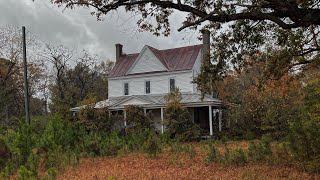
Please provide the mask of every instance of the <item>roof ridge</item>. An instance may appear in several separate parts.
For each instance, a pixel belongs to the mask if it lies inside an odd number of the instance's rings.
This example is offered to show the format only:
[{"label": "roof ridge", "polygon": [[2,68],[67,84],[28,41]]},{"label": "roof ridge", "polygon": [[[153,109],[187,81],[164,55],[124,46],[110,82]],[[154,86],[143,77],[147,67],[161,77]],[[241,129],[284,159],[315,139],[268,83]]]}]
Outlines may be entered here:
[{"label": "roof ridge", "polygon": [[174,48],[162,49],[158,51],[161,51],[172,50],[176,49],[185,48],[196,46],[201,46],[204,44],[195,44],[197,45],[193,45],[183,46]]},{"label": "roof ridge", "polygon": [[177,47],[173,48],[162,49],[158,49],[149,45],[145,45],[152,48],[158,51],[172,50],[182,48],[186,48],[196,46],[201,46],[204,44],[193,44],[195,45],[190,45]]}]

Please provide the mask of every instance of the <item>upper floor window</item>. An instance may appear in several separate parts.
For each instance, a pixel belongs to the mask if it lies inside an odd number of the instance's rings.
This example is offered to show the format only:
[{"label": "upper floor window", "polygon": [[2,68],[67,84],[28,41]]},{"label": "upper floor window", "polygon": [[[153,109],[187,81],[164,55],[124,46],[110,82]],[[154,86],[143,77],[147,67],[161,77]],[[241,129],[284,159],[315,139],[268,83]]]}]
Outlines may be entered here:
[{"label": "upper floor window", "polygon": [[175,87],[175,79],[174,78],[170,78],[170,92],[174,91]]},{"label": "upper floor window", "polygon": [[146,81],[145,84],[145,90],[146,94],[150,94],[151,90],[150,83],[150,81]]},{"label": "upper floor window", "polygon": [[124,95],[129,95],[129,83],[124,83]]}]

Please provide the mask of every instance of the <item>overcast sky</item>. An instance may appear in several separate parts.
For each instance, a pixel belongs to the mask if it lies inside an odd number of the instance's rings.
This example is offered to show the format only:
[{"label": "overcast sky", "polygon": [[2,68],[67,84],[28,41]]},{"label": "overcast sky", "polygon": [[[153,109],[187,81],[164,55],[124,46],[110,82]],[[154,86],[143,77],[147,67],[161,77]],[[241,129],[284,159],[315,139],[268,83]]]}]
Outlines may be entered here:
[{"label": "overcast sky", "polygon": [[177,32],[177,28],[180,26],[185,14],[179,13],[175,13],[171,20],[172,28],[170,37],[157,37],[147,32],[140,33],[136,32],[137,28],[136,23],[136,18],[130,18],[131,15],[124,12],[116,12],[104,17],[104,21],[97,21],[95,17],[90,15],[90,10],[83,8],[78,8],[71,10],[65,10],[49,3],[50,0],[35,0],[35,3],[30,0],[0,0],[0,26],[10,25],[19,27],[24,26],[30,31],[45,42],[50,44],[57,45],[61,44],[70,48],[75,48],[79,53],[83,48],[93,54],[97,54],[105,59],[115,60],[115,43],[121,43],[124,47],[125,53],[131,53],[138,52],[142,49],[144,45],[149,45],[159,49],[172,48],[187,45],[191,45],[200,43],[197,38],[198,32],[191,31]]}]

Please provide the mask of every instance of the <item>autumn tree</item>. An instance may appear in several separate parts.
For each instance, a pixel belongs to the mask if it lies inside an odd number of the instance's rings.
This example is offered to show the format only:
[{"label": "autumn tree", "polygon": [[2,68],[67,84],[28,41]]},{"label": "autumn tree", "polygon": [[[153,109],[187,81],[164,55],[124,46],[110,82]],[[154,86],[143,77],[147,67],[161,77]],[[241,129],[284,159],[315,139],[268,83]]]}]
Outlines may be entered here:
[{"label": "autumn tree", "polygon": [[104,100],[108,98],[108,82],[107,78],[111,68],[113,66],[113,62],[108,60],[105,63],[104,61],[100,62],[98,56],[94,55],[90,55],[89,53],[84,50],[82,56],[76,60],[76,64],[74,67],[67,70],[66,78],[67,84],[73,88],[68,88],[69,94],[76,98],[72,105],[75,106],[79,102],[83,100],[90,94],[95,96],[98,101]]},{"label": "autumn tree", "polygon": [[[313,59],[310,54],[319,53],[319,39],[318,35],[320,22],[320,2],[315,0],[290,0],[280,1],[274,0],[256,1],[250,0],[246,1],[236,0],[229,1],[225,0],[202,0],[180,1],[147,0],[137,1],[126,0],[118,1],[112,0],[108,1],[96,0],[51,0],[51,2],[67,8],[84,7],[92,7],[92,14],[97,16],[98,19],[111,12],[119,9],[123,7],[128,12],[132,12],[141,16],[137,23],[140,30],[149,31],[156,35],[162,34],[166,36],[170,34],[170,24],[169,17],[176,11],[186,12],[186,18],[178,30],[180,31],[186,28],[196,29],[202,27],[210,29],[214,36],[214,56],[217,62],[229,59],[233,62],[242,60],[243,55],[254,52],[269,45],[279,45],[285,47],[284,49],[292,53],[289,64],[292,65],[297,63],[302,64],[310,63]],[[298,57],[305,57],[305,59],[297,60]]]},{"label": "autumn tree", "polygon": [[[89,96],[94,96],[98,102],[99,101],[107,99],[108,97],[107,91],[108,87],[107,77],[113,64],[110,60],[99,62],[99,56],[89,54],[87,51],[83,50],[79,57],[75,57],[75,51],[62,46],[56,46],[47,45],[47,49],[44,57],[53,67],[52,76],[51,74],[50,93],[52,102],[51,109],[52,111],[64,116],[68,114],[70,108],[78,106]],[[72,60],[76,64],[71,65]]]},{"label": "autumn tree", "polygon": [[248,136],[259,137],[269,132],[274,138],[279,139],[285,137],[289,132],[290,124],[299,116],[301,108],[303,104],[304,93],[302,91],[302,85],[297,76],[298,75],[288,74],[282,75],[280,79],[270,79],[266,74],[268,71],[268,63],[265,61],[257,62],[251,59],[248,59],[246,67],[240,72],[230,72],[218,86],[219,92],[219,98],[223,100],[227,105],[228,109],[226,115],[227,125],[230,129],[233,135],[242,136]]},{"label": "autumn tree", "polygon": [[305,96],[303,106],[300,111],[300,116],[297,116],[291,126],[289,138],[289,144],[295,158],[303,162],[304,165],[307,170],[320,173],[320,164],[319,166],[320,159],[319,155],[320,151],[320,142],[319,138],[320,134],[319,127],[320,129],[320,80],[319,65],[318,65],[306,70],[300,80],[305,84],[303,89]]},{"label": "autumn tree", "polygon": [[[9,119],[14,116],[19,117],[24,114],[23,83],[23,69],[22,54],[21,33],[20,29],[12,26],[6,26],[0,28],[0,42],[1,46],[0,51],[0,62],[0,82],[1,100],[4,108],[0,109],[0,114],[3,114],[6,124],[10,124]],[[27,54],[28,64],[27,63],[28,71],[29,92],[28,96],[32,99],[37,99],[36,95],[41,79],[44,74],[43,65],[39,60],[38,51],[39,44],[33,35],[27,32],[26,36],[26,40],[28,48],[28,56]],[[32,105],[30,109],[32,115],[34,109]]]},{"label": "autumn tree", "polygon": [[47,44],[46,49],[43,55],[43,57],[46,61],[51,63],[53,67],[53,72],[52,76],[53,82],[50,88],[51,94],[52,105],[51,108],[53,112],[57,112],[61,114],[66,115],[68,112],[70,107],[69,102],[71,100],[68,100],[65,94],[67,89],[66,74],[69,67],[69,63],[73,57],[74,53],[74,50],[69,49],[61,45],[59,46],[54,46]]}]

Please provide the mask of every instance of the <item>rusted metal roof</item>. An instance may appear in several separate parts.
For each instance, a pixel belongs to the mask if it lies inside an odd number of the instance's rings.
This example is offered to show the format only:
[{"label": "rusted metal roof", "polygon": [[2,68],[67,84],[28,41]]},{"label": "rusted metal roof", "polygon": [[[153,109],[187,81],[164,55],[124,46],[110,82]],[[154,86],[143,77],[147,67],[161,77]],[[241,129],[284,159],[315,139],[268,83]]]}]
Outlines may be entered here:
[{"label": "rusted metal roof", "polygon": [[119,60],[115,63],[115,65],[111,71],[109,75],[109,77],[117,77],[124,76],[130,68],[136,59],[139,55],[137,52],[136,54],[132,54],[124,55],[120,56]]},{"label": "rusted metal roof", "polygon": [[[202,47],[202,43],[201,45],[197,45],[175,48],[171,49],[159,50],[150,46],[147,46],[151,51],[159,60],[169,71],[170,72],[175,71],[188,70],[192,69],[193,66],[195,62]],[[126,76],[127,73],[136,60],[139,55],[139,53],[134,54],[122,55],[118,61],[116,62],[114,67],[111,71],[109,75],[110,78],[117,77]],[[145,73],[141,73],[139,74],[143,74]]]}]

